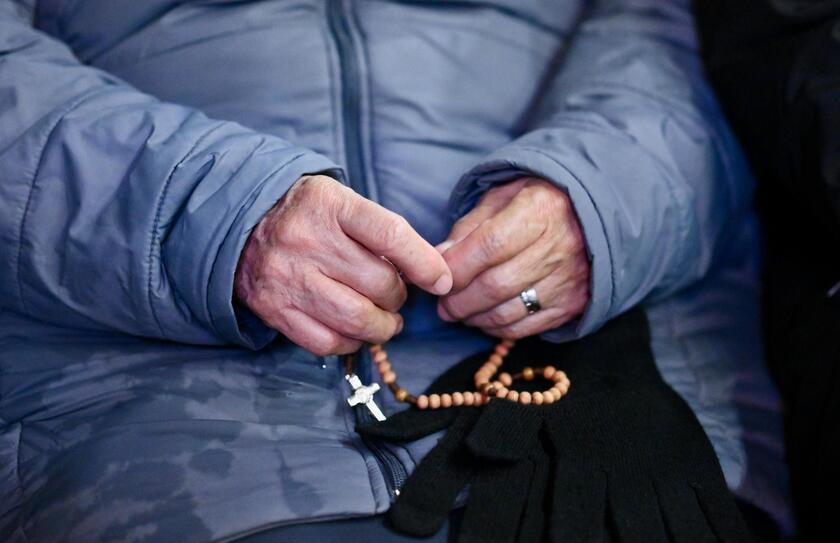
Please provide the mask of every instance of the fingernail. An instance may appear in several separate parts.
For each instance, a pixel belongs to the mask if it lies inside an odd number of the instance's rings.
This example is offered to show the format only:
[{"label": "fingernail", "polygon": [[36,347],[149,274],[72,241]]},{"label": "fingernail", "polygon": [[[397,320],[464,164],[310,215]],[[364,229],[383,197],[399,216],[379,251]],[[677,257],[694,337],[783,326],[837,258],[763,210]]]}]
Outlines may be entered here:
[{"label": "fingernail", "polygon": [[404,327],[404,319],[400,316],[398,315],[399,318],[396,333],[397,334],[401,333]]},{"label": "fingernail", "polygon": [[443,320],[447,322],[452,322],[454,319],[450,316],[446,310],[442,305],[443,304],[438,303],[437,310],[438,316]]},{"label": "fingernail", "polygon": [[442,254],[452,246],[455,242],[452,240],[447,239],[436,246],[435,247],[440,254]]},{"label": "fingernail", "polygon": [[444,295],[448,293],[451,289],[453,284],[453,279],[450,273],[445,273],[436,281],[432,289],[433,293],[440,295]]}]

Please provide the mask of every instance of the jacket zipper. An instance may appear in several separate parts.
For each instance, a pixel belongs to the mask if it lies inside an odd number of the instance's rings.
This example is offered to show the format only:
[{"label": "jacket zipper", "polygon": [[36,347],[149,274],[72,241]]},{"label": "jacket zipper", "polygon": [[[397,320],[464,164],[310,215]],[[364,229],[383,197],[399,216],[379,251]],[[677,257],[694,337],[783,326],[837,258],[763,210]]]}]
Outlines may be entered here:
[{"label": "jacket zipper", "polygon": [[[385,445],[373,439],[362,436],[362,441],[373,453],[383,473],[390,496],[398,496],[400,490],[404,484],[407,477],[407,473],[402,463],[392,451]],[[357,371],[364,371],[363,380],[367,382],[371,381],[370,369],[372,364],[369,354],[366,349],[362,349],[356,358]],[[375,421],[369,410],[363,406],[359,405],[353,408],[357,423],[369,424]]]},{"label": "jacket zipper", "polygon": [[[349,16],[345,11],[343,0],[329,0],[327,7],[328,24],[334,40],[339,59],[341,78],[341,105],[346,166],[349,184],[360,195],[368,197],[362,145],[360,87],[361,69],[357,58],[356,44],[350,29]],[[396,456],[384,445],[363,436],[362,442],[373,453],[381,470],[390,495],[397,496],[407,476],[405,468]],[[357,374],[366,382],[371,381],[370,358],[366,350],[362,349],[355,358]],[[368,409],[362,405],[354,407],[355,419],[357,423],[370,423],[373,419]]]}]

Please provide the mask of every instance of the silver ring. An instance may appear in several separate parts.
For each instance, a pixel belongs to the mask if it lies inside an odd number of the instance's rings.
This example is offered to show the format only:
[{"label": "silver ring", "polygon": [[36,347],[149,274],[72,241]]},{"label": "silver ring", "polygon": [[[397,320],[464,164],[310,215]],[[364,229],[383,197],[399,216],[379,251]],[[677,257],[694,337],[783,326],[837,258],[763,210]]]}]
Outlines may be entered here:
[{"label": "silver ring", "polygon": [[534,288],[528,288],[520,293],[519,296],[529,314],[535,313],[541,309],[541,306]]}]

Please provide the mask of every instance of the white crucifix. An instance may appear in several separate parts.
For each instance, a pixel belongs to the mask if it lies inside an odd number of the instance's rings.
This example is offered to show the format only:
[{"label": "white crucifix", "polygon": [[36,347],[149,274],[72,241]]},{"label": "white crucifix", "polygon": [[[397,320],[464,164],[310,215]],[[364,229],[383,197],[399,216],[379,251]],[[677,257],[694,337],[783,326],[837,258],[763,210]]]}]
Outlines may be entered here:
[{"label": "white crucifix", "polygon": [[345,378],[353,389],[353,393],[347,400],[350,406],[355,406],[362,403],[373,415],[379,421],[387,420],[385,416],[377,405],[374,400],[374,394],[381,389],[379,384],[375,383],[365,386],[356,374],[352,373],[345,376]]}]

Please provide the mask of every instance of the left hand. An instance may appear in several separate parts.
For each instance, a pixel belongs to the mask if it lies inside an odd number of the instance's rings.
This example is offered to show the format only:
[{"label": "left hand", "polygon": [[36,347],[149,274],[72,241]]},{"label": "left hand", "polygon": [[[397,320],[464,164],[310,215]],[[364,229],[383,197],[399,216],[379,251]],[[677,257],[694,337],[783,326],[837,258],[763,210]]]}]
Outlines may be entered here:
[{"label": "left hand", "polygon": [[[494,336],[515,339],[537,334],[560,326],[581,314],[589,300],[590,265],[580,225],[568,195],[547,180],[528,176],[491,189],[485,193],[475,208],[455,223],[447,240],[438,245],[453,275],[454,284],[450,293],[439,300],[438,311],[440,318],[449,321],[461,321]],[[519,294],[530,287],[535,289],[542,309],[529,315]]]}]

